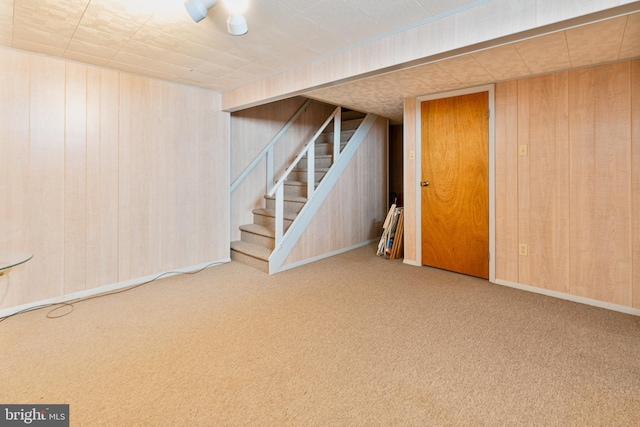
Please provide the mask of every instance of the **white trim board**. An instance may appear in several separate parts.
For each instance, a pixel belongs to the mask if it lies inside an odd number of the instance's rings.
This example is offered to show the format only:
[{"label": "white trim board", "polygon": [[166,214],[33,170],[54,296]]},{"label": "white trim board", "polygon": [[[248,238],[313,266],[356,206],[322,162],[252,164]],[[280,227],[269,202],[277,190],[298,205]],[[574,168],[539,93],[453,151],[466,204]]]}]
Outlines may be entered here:
[{"label": "white trim board", "polygon": [[497,279],[491,283],[499,285],[513,288],[565,300],[610,310],[632,315],[640,316],[640,309],[610,303],[560,292],[528,285],[521,284],[500,279]]},{"label": "white trim board", "polygon": [[167,271],[163,273],[159,273],[95,288],[44,300],[25,304],[0,310],[0,318],[14,315],[19,313],[48,307],[57,304],[71,302],[93,296],[142,284],[153,281],[157,279],[162,279],[185,273],[191,273],[209,267],[211,267],[230,262],[231,258],[226,258],[220,260],[203,263],[188,267]]},{"label": "white trim board", "polygon": [[282,266],[276,273],[302,266],[303,265],[308,264],[330,257],[362,247],[371,244],[378,242],[379,238],[369,240],[355,245],[317,256],[293,263]]}]

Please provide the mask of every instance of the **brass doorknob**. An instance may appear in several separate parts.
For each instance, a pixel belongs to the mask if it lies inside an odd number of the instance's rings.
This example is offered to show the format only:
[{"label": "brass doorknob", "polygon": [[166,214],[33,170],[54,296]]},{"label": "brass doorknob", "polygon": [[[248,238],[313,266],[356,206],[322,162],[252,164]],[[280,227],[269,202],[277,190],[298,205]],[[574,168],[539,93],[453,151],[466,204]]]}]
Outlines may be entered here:
[{"label": "brass doorknob", "polygon": [[422,183],[421,181],[421,186],[424,187],[430,186],[429,185],[429,181],[423,181]]}]

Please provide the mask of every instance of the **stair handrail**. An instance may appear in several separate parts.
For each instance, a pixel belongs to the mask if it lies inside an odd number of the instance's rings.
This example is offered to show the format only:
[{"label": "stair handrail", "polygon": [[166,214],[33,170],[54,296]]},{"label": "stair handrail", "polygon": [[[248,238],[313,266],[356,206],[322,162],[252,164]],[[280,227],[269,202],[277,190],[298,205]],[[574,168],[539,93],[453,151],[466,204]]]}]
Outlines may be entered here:
[{"label": "stair handrail", "polygon": [[[230,187],[230,192],[233,192],[237,187],[255,167],[265,155],[269,154],[272,158],[272,151],[274,146],[299,117],[305,112],[313,100],[308,98],[307,100],[272,139],[254,159],[233,182]],[[267,168],[267,175],[271,174],[271,178],[267,177],[267,181],[272,181],[273,171],[273,159],[271,159],[270,164]]]},{"label": "stair handrail", "polygon": [[[320,135],[335,118],[334,131],[340,130],[341,108],[339,105],[314,134],[295,159],[285,171],[276,183],[268,192],[269,197],[275,196],[275,246],[278,247],[284,236],[284,183],[291,172],[308,151],[307,164],[307,200],[312,198],[315,187],[315,142]],[[339,136],[334,138],[334,153],[339,152],[339,148],[335,148],[336,140],[338,145],[340,140]]]},{"label": "stair handrail", "polygon": [[[306,154],[310,147],[314,146],[316,140],[319,136],[334,118],[339,115],[342,107],[337,107],[326,120],[316,133],[312,136],[310,140],[296,158],[285,171],[280,178],[273,187],[268,193],[269,196],[273,196],[279,186],[283,185],[284,182],[290,173],[295,167],[302,158]],[[313,168],[308,165],[308,170]]]},{"label": "stair handrail", "polygon": [[[331,190],[342,174],[369,132],[372,128],[378,119],[378,116],[371,114],[367,114],[364,119],[350,139],[346,146],[319,184],[312,198],[308,199],[302,208],[298,213],[286,233],[275,247],[269,257],[269,274],[277,273],[282,270],[282,266],[296,244],[311,221],[314,215],[329,195]],[[282,191],[283,186],[279,186],[278,193]]]}]

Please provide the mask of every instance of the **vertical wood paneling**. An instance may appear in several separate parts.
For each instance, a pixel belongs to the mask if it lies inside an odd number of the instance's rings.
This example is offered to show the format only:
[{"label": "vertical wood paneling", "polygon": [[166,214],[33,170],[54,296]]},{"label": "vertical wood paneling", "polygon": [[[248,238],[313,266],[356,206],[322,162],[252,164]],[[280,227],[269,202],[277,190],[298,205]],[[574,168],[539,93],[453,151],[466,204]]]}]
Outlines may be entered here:
[{"label": "vertical wood paneling", "polygon": [[161,156],[162,104],[162,82],[121,74],[120,79],[120,147],[120,188],[119,279],[145,276],[161,270],[162,219],[161,212],[164,189],[161,184],[162,168]]},{"label": "vertical wood paneling", "polygon": [[[518,155],[518,210],[519,214],[518,219],[518,244],[528,244],[530,241],[530,196],[529,192],[530,186],[530,173],[529,156],[522,156]],[[529,116],[530,102],[530,80],[522,80],[518,82],[518,92],[517,105],[519,118],[526,118]],[[518,282],[524,284],[530,284],[530,258],[527,256],[519,255]],[[518,146],[526,146],[528,151],[530,148],[530,130],[528,120],[518,120]]]},{"label": "vertical wood paneling", "polygon": [[[640,187],[640,156],[638,147],[638,61],[634,60],[537,77],[518,81],[518,108],[516,116],[509,116],[507,110],[514,107],[515,100],[508,101],[503,87],[509,83],[499,84],[497,90],[497,217],[498,279],[521,283],[624,306],[640,307],[636,296],[638,263],[636,256],[640,252],[638,210]],[[510,178],[505,172],[515,159],[506,158],[501,151],[505,132],[501,128],[508,122],[518,122],[517,146],[528,146],[528,156],[518,156],[518,209],[513,219],[501,206],[507,206],[508,197],[502,189]],[[500,242],[507,238],[502,223],[518,221],[518,242],[528,244],[530,255],[508,260],[503,256]],[[521,272],[517,281],[502,276],[504,269],[516,267]]]},{"label": "vertical wood paneling", "polygon": [[65,90],[65,108],[64,165],[64,293],[71,293],[84,290],[86,281],[86,252],[87,232],[86,228],[87,198],[87,66],[69,62],[65,64],[66,69]]},{"label": "vertical wood paneling", "polygon": [[[417,99],[413,98],[407,98],[404,102],[404,130],[403,141],[404,145],[403,154],[404,158],[403,162],[404,178],[403,186],[404,190],[404,203],[405,207],[404,212],[404,260],[411,263],[417,263],[422,262],[417,259],[416,237],[417,233],[416,225],[417,217],[416,215],[418,207],[416,203],[417,180],[416,176],[416,158],[418,158],[416,148],[417,141],[416,126]],[[412,160],[410,155],[411,151],[416,154]]]},{"label": "vertical wood paneling", "polygon": [[[197,241],[197,223],[198,181],[197,177],[198,133],[198,90],[194,88],[185,88],[173,85],[163,85],[162,108],[162,134],[165,141],[160,151],[161,165],[160,187],[158,196],[163,199],[163,206],[161,222],[162,236],[162,270],[170,270],[188,264],[190,255],[189,247]],[[193,141],[186,145],[183,141]]]},{"label": "vertical wood paneling", "polygon": [[[0,172],[0,251],[18,251],[33,252],[27,241],[28,234],[29,200],[26,190],[29,182],[29,110],[30,64],[24,55],[16,51],[0,49],[0,158],[3,162]],[[10,275],[0,276],[0,308],[9,306],[26,291],[19,285],[28,281],[31,263],[27,263],[19,268],[14,269]]]},{"label": "vertical wood paneling", "polygon": [[0,172],[0,250],[30,251],[35,258],[0,279],[0,310],[162,272],[166,268],[182,268],[229,257],[229,218],[228,187],[229,183],[228,114],[220,112],[220,93],[185,87],[12,50],[1,50],[0,55],[0,158],[7,160]]},{"label": "vertical wood paneling", "polygon": [[118,131],[119,84],[116,72],[89,67],[87,71],[87,237],[87,275],[87,289],[118,282]]},{"label": "vertical wood paneling", "polygon": [[523,117],[529,125],[529,199],[528,208],[530,233],[527,241],[529,249],[530,271],[530,285],[562,292],[569,292],[569,198],[569,146],[568,99],[568,74],[565,72],[527,79],[530,91],[528,97],[530,105],[528,117]]},{"label": "vertical wood paneling", "polygon": [[496,278],[513,282],[518,282],[518,156],[518,81],[513,81],[496,84],[496,110],[495,114],[496,132],[496,200],[495,204],[496,214],[496,252],[495,256]]},{"label": "vertical wood paneling", "polygon": [[631,153],[632,157],[632,184],[631,188],[632,204],[632,235],[633,243],[632,286],[633,308],[640,308],[640,60],[631,61],[631,97],[632,103],[631,107],[632,127]]},{"label": "vertical wood paneling", "polygon": [[65,62],[41,56],[30,56],[31,65],[30,108],[30,154],[28,196],[29,224],[28,248],[35,256],[30,262],[32,269],[29,278],[29,286],[28,293],[30,298],[47,298],[62,294],[64,290],[64,156],[65,94]]},{"label": "vertical wood paneling", "polygon": [[573,220],[571,224],[571,273],[572,293],[626,306],[631,306],[631,223],[630,178],[631,170],[630,119],[630,62],[625,62],[580,70],[571,71],[570,99],[571,107],[571,216]]},{"label": "vertical wood paneling", "polygon": [[99,131],[99,163],[95,166],[99,168],[99,187],[92,190],[99,193],[99,237],[100,249],[97,261],[98,268],[93,276],[97,275],[96,285],[107,285],[118,281],[119,219],[119,213],[121,209],[119,202],[119,149],[120,145],[119,136],[119,74],[108,70],[99,70],[100,76]]},{"label": "vertical wood paneling", "polygon": [[198,136],[197,140],[198,148],[198,225],[197,229],[198,239],[198,255],[197,262],[201,263],[228,257],[230,252],[230,241],[227,237],[230,221],[229,168],[229,134],[230,114],[220,111],[220,94],[208,91],[199,91],[198,96]]}]

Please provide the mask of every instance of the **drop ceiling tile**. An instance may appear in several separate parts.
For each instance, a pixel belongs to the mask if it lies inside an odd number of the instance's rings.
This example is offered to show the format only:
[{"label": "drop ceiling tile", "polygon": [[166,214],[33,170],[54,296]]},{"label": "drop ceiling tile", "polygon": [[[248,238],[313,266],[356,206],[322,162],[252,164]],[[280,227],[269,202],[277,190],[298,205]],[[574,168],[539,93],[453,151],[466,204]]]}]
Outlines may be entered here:
[{"label": "drop ceiling tile", "polygon": [[387,32],[391,32],[411,25],[424,20],[432,16],[428,11],[423,8],[414,0],[403,0],[390,3],[391,5],[371,15],[371,18],[382,28]]},{"label": "drop ceiling tile", "polygon": [[[148,27],[182,39],[186,39],[199,30],[200,24],[195,22],[188,14],[184,6],[182,1],[173,0],[170,4],[165,0],[161,2],[164,7],[160,10],[155,11],[148,19],[144,21],[144,25]],[[153,3],[153,0],[147,0],[148,2]]]},{"label": "drop ceiling tile", "polygon": [[194,42],[202,46],[218,51],[225,51],[236,47],[241,44],[237,39],[232,36],[218,32],[207,27],[203,27],[202,30],[196,33],[192,34],[186,42]]},{"label": "drop ceiling tile", "polygon": [[316,58],[318,55],[318,53],[308,46],[300,44],[291,45],[285,54],[280,56],[286,66],[290,66],[296,64],[301,64]]},{"label": "drop ceiling tile", "polygon": [[131,38],[131,40],[144,44],[168,50],[177,50],[184,40],[154,29],[144,24]]},{"label": "drop ceiling tile", "polygon": [[159,57],[160,60],[176,65],[182,66],[189,69],[193,69],[202,64],[204,60],[179,53],[178,52],[170,51],[166,55]]},{"label": "drop ceiling tile", "polygon": [[12,47],[33,52],[40,53],[52,56],[61,57],[64,52],[64,48],[55,47],[48,45],[46,45],[31,41],[18,39],[14,38]]},{"label": "drop ceiling tile", "polygon": [[9,37],[8,43],[0,42],[0,44],[10,45],[13,29],[13,1],[6,1],[4,2],[0,2],[0,38],[5,37]]},{"label": "drop ceiling tile", "polygon": [[620,50],[619,59],[625,59],[640,56],[640,12],[628,16],[627,24],[624,33],[622,45]]},{"label": "drop ceiling tile", "polygon": [[176,78],[189,72],[189,70],[181,67],[177,67],[173,65],[159,61],[145,58],[145,59],[134,62],[123,62],[116,59],[112,60],[107,63],[107,66],[123,71],[171,81],[176,79]]},{"label": "drop ceiling tile", "polygon": [[441,0],[417,0],[420,5],[434,16],[437,16],[454,11],[467,7],[471,4],[476,2],[478,0],[449,0],[445,2]]},{"label": "drop ceiling tile", "polygon": [[459,81],[462,87],[466,87],[488,82],[493,81],[492,77],[487,70],[482,67],[472,56],[461,56],[458,57],[438,62],[437,65],[444,71],[452,75],[455,79]]},{"label": "drop ceiling tile", "polygon": [[298,13],[305,18],[319,26],[334,33],[338,34],[353,22],[358,21],[366,17],[360,10],[351,6],[343,0],[322,0],[315,3],[310,7]]},{"label": "drop ceiling tile", "polygon": [[103,32],[114,34],[126,38],[131,37],[152,15],[136,13],[125,5],[113,0],[92,0],[89,4],[80,22],[81,25],[99,30]]},{"label": "drop ceiling tile", "polygon": [[356,44],[375,38],[381,34],[387,32],[370,18],[364,18],[362,19],[351,23],[337,34],[342,38],[351,44]]},{"label": "drop ceiling tile", "polygon": [[296,9],[291,9],[287,7],[271,1],[251,1],[250,5],[244,16],[246,17],[250,33],[260,34],[271,30],[275,27],[280,26],[283,21],[293,17],[296,13]]},{"label": "drop ceiling tile", "polygon": [[246,60],[250,62],[254,62],[269,56],[271,54],[267,51],[256,47],[252,45],[248,45],[246,46],[241,46],[230,49],[225,51],[225,53],[234,56],[241,57]]},{"label": "drop ceiling tile", "polygon": [[45,32],[56,33],[62,33],[66,36],[71,36],[89,1],[90,0],[41,0],[37,1],[23,0],[14,0],[14,21],[23,25],[32,25]]},{"label": "drop ceiling tile", "polygon": [[[13,33],[14,45],[19,42],[26,43],[31,43],[35,45],[48,46],[49,48],[60,49],[64,50],[70,41],[70,37],[65,34],[52,32],[48,29],[43,29],[35,27],[30,28],[20,23],[16,23]],[[42,53],[50,54],[51,50]]]},{"label": "drop ceiling tile", "polygon": [[103,32],[89,27],[79,26],[73,36],[72,43],[78,41],[95,45],[107,49],[118,51],[128,40],[113,34]]},{"label": "drop ceiling tile", "polygon": [[550,34],[518,42],[514,43],[514,46],[532,74],[538,74],[550,72],[556,70],[561,70],[570,68],[571,64],[566,37],[564,31]]},{"label": "drop ceiling tile", "polygon": [[140,57],[142,59],[157,59],[161,57],[166,55],[170,50],[158,47],[138,42],[133,40],[129,40],[121,47],[117,54],[118,55],[126,55],[132,58],[136,57]]},{"label": "drop ceiling tile", "polygon": [[305,44],[308,48],[318,53],[318,56],[326,55],[346,48],[349,46],[349,43],[345,40],[334,34],[328,33],[312,39]]},{"label": "drop ceiling tile", "polygon": [[204,62],[193,69],[193,70],[199,74],[206,75],[210,77],[221,77],[229,73],[232,68],[218,64],[217,62]]},{"label": "drop ceiling tile", "polygon": [[214,61],[221,66],[231,68],[231,69],[238,68],[248,65],[251,62],[248,60],[225,52],[221,52],[213,58],[210,59],[210,61]]},{"label": "drop ceiling tile", "polygon": [[285,20],[281,26],[275,27],[270,30],[288,40],[294,40],[298,43],[303,44],[308,44],[309,42],[325,35],[331,35],[331,32],[304,17],[300,15],[295,15],[292,17]]},{"label": "drop ceiling tile", "polygon": [[271,53],[269,54],[279,55],[286,52],[291,42],[291,40],[271,31],[268,31],[258,34],[251,32],[247,33],[247,35],[243,36],[243,41],[245,41],[253,47]]},{"label": "drop ceiling tile", "polygon": [[498,81],[525,76],[529,74],[529,70],[516,49],[512,44],[502,46],[474,53],[472,55],[475,60],[490,73],[493,78]]},{"label": "drop ceiling tile", "polygon": [[387,0],[345,0],[348,4],[356,8],[368,16],[372,16],[389,7],[390,2]]},{"label": "drop ceiling tile", "polygon": [[460,83],[453,75],[438,65],[439,64],[445,62],[444,60],[439,63],[432,63],[412,68],[407,71],[410,75],[426,84],[430,88],[429,92],[444,88],[454,87]]},{"label": "drop ceiling tile", "polygon": [[67,50],[64,54],[63,58],[70,60],[98,66],[106,66],[110,58],[95,56],[85,53],[78,52],[72,51]]},{"label": "drop ceiling tile", "polygon": [[181,45],[180,52],[185,55],[205,61],[211,61],[215,59],[218,55],[222,53],[222,50],[218,50],[208,46],[189,40],[187,40]]},{"label": "drop ceiling tile", "polygon": [[[77,39],[74,38],[67,47],[65,51],[64,58],[73,59],[77,60],[78,56],[87,56],[101,59],[106,62],[119,52],[119,48],[111,48],[105,45],[98,44]],[[93,60],[91,63],[96,64]]]},{"label": "drop ceiling tile", "polygon": [[616,60],[617,61],[621,46],[627,21],[627,16],[610,19],[592,24],[574,28],[565,31],[571,60],[572,67],[577,67]]},{"label": "drop ceiling tile", "polygon": [[246,66],[239,69],[239,70],[248,75],[250,75],[252,80],[254,80],[259,77],[268,75],[273,74],[276,70],[272,69],[272,68],[262,64],[258,62],[254,62]]}]

